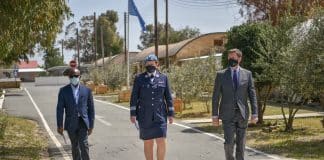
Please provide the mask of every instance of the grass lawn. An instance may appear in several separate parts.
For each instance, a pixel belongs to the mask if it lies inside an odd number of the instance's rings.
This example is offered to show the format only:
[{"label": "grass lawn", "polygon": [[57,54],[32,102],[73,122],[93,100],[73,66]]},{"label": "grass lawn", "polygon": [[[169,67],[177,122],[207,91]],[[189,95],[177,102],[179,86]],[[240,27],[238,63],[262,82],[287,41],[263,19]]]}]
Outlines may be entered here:
[{"label": "grass lawn", "polygon": [[[302,119],[296,119],[294,123],[294,131],[290,133],[283,132],[284,124],[281,120],[277,122],[277,129],[275,129],[271,132],[267,132],[269,127],[264,126],[262,127],[252,127],[248,128],[247,139],[247,146],[272,154],[276,154],[287,157],[292,158],[306,160],[324,160],[324,129],[320,121],[323,118],[304,118]],[[197,124],[198,128],[207,132],[223,134],[222,127],[215,127],[210,124],[204,124]],[[274,124],[276,121],[266,121],[266,124]]]},{"label": "grass lawn", "polygon": [[210,118],[211,116],[211,104],[210,102],[208,103],[210,111],[210,113],[207,112],[207,110],[206,103],[204,102],[198,101],[194,101],[196,102],[191,102],[191,104],[186,104],[186,106],[182,113],[176,113],[176,118],[186,119],[197,118]]},{"label": "grass lawn", "polygon": [[[176,117],[179,118],[183,119],[198,118],[209,118],[211,117],[211,113],[207,113],[207,110],[205,102],[195,101],[185,107],[188,109],[183,110],[181,114],[179,113],[176,114]],[[281,115],[281,107],[277,104],[269,104],[266,109],[265,112],[265,116],[272,115]],[[304,113],[309,113],[322,111],[324,111],[319,109],[310,107],[302,107],[297,113],[297,114]],[[209,107],[211,112],[211,104],[209,101]],[[286,114],[288,111],[288,110],[286,107],[285,110]]]},{"label": "grass lawn", "polygon": [[[268,105],[265,111],[265,115],[280,115],[282,114],[280,105],[276,104],[268,104]],[[309,107],[303,106],[297,113],[297,114],[300,113],[307,113],[320,112],[322,111],[323,113],[323,110],[313,107]],[[288,113],[288,109],[286,107],[285,109],[285,113]]]},{"label": "grass lawn", "polygon": [[[41,132],[36,122],[28,120],[22,118],[10,117],[12,116],[7,117],[2,113],[0,113],[0,128],[3,132],[3,137],[0,136],[0,159],[4,160],[9,159],[17,159],[21,160],[34,159],[41,159],[47,156],[47,139]],[[4,121],[8,122],[7,123],[7,127],[5,129],[1,127]],[[1,136],[1,130],[0,133]]]}]

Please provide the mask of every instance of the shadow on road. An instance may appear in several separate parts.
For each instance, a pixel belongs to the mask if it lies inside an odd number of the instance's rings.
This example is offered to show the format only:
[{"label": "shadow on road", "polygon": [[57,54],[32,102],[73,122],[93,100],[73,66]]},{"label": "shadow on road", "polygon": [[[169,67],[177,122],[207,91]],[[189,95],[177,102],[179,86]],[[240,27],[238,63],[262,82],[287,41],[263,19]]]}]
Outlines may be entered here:
[{"label": "shadow on road", "polygon": [[195,131],[191,129],[185,129],[180,132],[187,133],[201,133],[196,131]]}]

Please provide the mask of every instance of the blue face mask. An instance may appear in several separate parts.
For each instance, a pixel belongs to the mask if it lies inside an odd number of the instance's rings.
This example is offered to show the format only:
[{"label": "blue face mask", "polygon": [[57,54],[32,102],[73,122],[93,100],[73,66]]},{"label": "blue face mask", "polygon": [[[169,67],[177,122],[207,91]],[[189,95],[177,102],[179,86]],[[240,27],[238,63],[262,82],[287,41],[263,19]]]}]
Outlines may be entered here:
[{"label": "blue face mask", "polygon": [[71,78],[70,79],[70,83],[75,86],[79,84],[80,80],[79,78],[75,77]]}]

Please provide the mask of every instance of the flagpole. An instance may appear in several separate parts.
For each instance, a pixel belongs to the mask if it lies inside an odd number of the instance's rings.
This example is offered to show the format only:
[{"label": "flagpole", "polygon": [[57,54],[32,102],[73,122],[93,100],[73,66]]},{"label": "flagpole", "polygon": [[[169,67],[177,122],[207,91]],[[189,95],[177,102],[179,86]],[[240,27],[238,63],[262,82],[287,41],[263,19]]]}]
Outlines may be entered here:
[{"label": "flagpole", "polygon": [[127,65],[127,12],[124,12],[124,64]]},{"label": "flagpole", "polygon": [[157,27],[158,23],[157,16],[157,0],[154,0],[154,27],[155,43],[155,54],[158,58],[158,32]]},{"label": "flagpole", "polygon": [[97,28],[96,21],[96,12],[94,12],[94,20],[93,18],[94,22],[93,20],[94,34],[94,39],[93,37],[94,43],[94,47],[93,45],[94,51],[93,49],[94,53],[95,67],[96,69],[97,67],[97,30],[96,26]]},{"label": "flagpole", "polygon": [[169,24],[168,15],[169,17],[168,12],[168,0],[165,0],[166,6],[166,20],[165,24],[166,22],[165,29],[166,34],[165,32],[166,40],[166,55],[165,60],[166,58],[166,64],[165,64],[167,69],[169,69],[169,48],[168,50],[169,46],[168,48],[169,42],[169,34],[168,32],[169,28]]},{"label": "flagpole", "polygon": [[129,61],[130,63],[129,56],[129,30],[130,26],[129,28],[130,24],[129,19],[129,15],[127,12],[127,42],[126,40],[127,44],[127,87],[129,90],[130,84],[130,65]]}]

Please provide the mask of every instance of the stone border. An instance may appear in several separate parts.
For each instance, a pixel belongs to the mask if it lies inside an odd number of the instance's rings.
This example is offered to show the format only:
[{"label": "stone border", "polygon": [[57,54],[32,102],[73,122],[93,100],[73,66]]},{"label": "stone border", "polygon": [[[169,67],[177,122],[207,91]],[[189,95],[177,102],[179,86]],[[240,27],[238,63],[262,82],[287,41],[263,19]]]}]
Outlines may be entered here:
[{"label": "stone border", "polygon": [[1,97],[0,98],[0,111],[3,107],[5,95],[5,90],[1,91],[3,92]]}]

